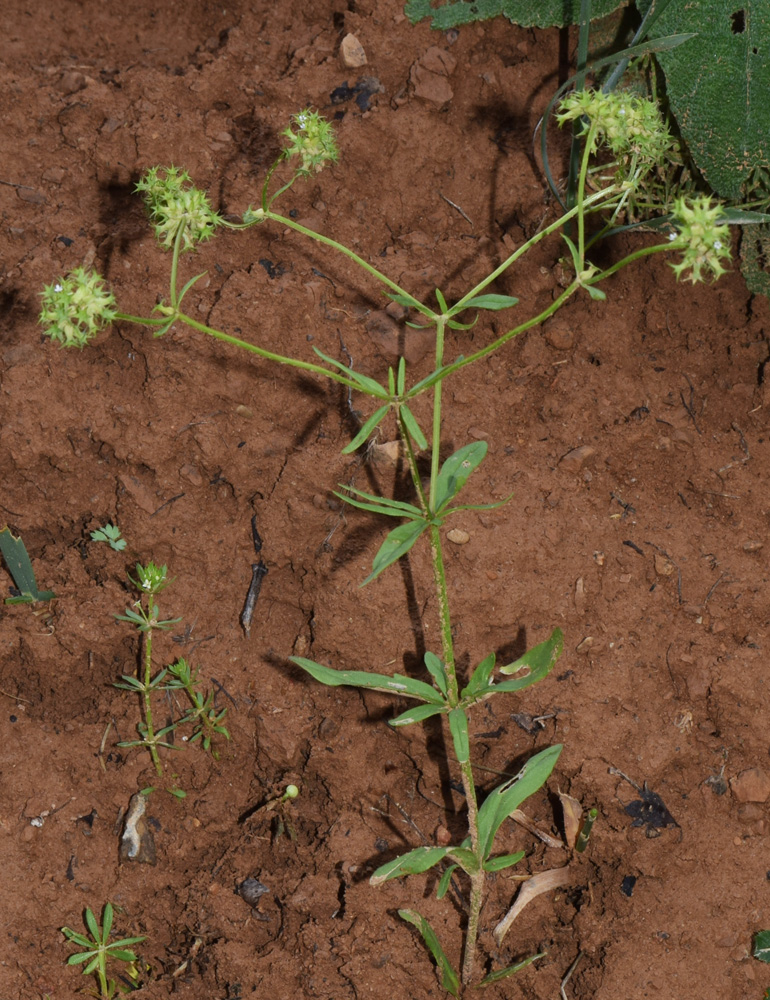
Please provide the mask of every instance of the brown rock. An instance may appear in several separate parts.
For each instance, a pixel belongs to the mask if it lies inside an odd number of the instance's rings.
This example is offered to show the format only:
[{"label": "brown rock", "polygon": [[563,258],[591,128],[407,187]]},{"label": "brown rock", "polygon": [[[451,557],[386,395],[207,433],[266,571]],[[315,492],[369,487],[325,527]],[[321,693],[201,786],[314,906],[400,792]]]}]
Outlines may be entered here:
[{"label": "brown rock", "polygon": [[56,87],[65,95],[69,95],[77,92],[83,89],[87,86],[87,79],[84,74],[76,71],[68,71],[63,74]]},{"label": "brown rock", "polygon": [[580,472],[585,465],[596,453],[596,449],[588,445],[584,445],[574,449],[563,456],[559,463],[559,467],[568,472],[575,473]]},{"label": "brown rock", "polygon": [[453,91],[446,77],[430,72],[418,63],[414,63],[410,71],[410,81],[414,89],[415,96],[440,106],[449,102],[453,96]]},{"label": "brown rock", "polygon": [[454,56],[450,53],[436,46],[430,46],[418,62],[427,70],[438,75],[450,76],[456,68],[457,62]]},{"label": "brown rock", "polygon": [[565,327],[552,327],[545,333],[545,339],[550,346],[557,350],[569,350],[574,344],[574,335],[572,331]]},{"label": "brown rock", "polygon": [[676,568],[674,564],[669,558],[662,554],[656,553],[654,556],[654,564],[656,573],[660,576],[671,576]]},{"label": "brown rock", "polygon": [[357,37],[350,32],[342,40],[340,44],[339,55],[341,65],[345,68],[358,68],[367,64],[367,57],[364,49]]},{"label": "brown rock", "polygon": [[751,768],[745,770],[730,780],[732,792],[737,801],[744,803],[765,803],[770,797],[770,777],[762,768]]}]

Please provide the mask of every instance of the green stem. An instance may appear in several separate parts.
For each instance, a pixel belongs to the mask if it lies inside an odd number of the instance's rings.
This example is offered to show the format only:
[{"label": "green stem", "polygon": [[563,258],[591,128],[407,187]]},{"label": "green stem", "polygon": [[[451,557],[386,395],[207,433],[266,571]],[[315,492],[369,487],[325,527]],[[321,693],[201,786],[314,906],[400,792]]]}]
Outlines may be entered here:
[{"label": "green stem", "polygon": [[389,396],[385,393],[369,392],[357,383],[336,372],[315,364],[275,353],[210,327],[196,320],[185,313],[179,312],[176,318],[190,327],[229,344],[243,349],[258,356],[280,364],[285,364],[326,377],[341,384],[384,400],[388,400]]},{"label": "green stem", "polygon": [[[433,405],[431,466],[429,504],[431,514],[435,514],[436,484],[440,466],[441,422],[442,394],[442,384],[439,380],[435,387]],[[440,370],[443,364],[445,340],[445,318],[440,316],[436,325],[435,370]]]},{"label": "green stem", "polygon": [[182,240],[186,223],[182,221],[179,225],[175,236],[170,275],[170,302],[172,307],[176,309],[178,304],[177,289],[177,284],[178,264]]},{"label": "green stem", "polygon": [[484,892],[485,882],[485,874],[483,870],[471,876],[471,886],[467,927],[461,978],[464,986],[470,985],[474,977],[475,966],[476,948],[480,915]]},{"label": "green stem", "polygon": [[578,224],[578,250],[580,265],[579,275],[585,268],[585,210],[589,202],[585,197],[586,176],[590,157],[593,151],[598,126],[592,121],[584,143],[584,150],[579,173],[577,194]]},{"label": "green stem", "polygon": [[[152,665],[152,624],[145,632],[144,651],[143,650],[144,683],[143,696],[146,733],[146,740],[157,773],[161,777],[163,770],[156,745],[152,714],[151,695]],[[150,598],[150,611],[152,608],[152,598]]]}]

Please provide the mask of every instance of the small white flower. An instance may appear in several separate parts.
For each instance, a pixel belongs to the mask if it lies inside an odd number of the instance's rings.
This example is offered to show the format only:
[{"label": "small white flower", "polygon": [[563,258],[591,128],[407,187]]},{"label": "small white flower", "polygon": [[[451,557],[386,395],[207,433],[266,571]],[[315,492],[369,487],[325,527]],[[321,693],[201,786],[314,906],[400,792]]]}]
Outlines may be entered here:
[{"label": "small white flower", "polygon": [[62,291],[63,290],[63,286],[62,285],[57,283],[54,287],[54,291],[58,293]]},{"label": "small white flower", "polygon": [[675,232],[673,232],[668,235],[668,239],[671,243],[673,241],[677,238],[678,234]]},{"label": "small white flower", "polygon": [[722,244],[720,240],[715,240],[713,245],[714,249],[719,250],[722,248]]}]

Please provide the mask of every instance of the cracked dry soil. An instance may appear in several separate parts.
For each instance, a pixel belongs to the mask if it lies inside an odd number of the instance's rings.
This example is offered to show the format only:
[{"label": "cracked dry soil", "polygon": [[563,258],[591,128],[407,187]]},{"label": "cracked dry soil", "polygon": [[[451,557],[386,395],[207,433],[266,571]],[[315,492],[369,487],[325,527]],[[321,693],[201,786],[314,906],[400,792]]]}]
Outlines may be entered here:
[{"label": "cracked dry soil", "polygon": [[[450,897],[436,904],[432,877],[370,889],[366,876],[385,856],[462,828],[462,802],[438,726],[390,731],[391,703],[379,695],[321,688],[285,665],[292,651],[344,667],[414,670],[438,631],[424,550],[360,591],[383,526],[363,514],[341,511],[331,492],[339,482],[392,490],[394,470],[339,454],[352,429],[347,399],[332,386],[250,359],[180,328],[160,340],[121,324],[81,354],[40,343],[37,291],[73,266],[92,263],[113,283],[124,309],[149,311],[166,284],[168,259],[156,249],[132,185],[153,163],[184,165],[221,211],[240,214],[255,194],[290,114],[309,103],[338,120],[341,163],[289,193],[282,209],[351,246],[419,295],[460,293],[542,225],[551,208],[532,144],[533,129],[557,81],[558,35],[491,22],[443,35],[409,25],[395,0],[265,3],[7,2],[3,8],[0,281],[1,516],[23,535],[41,584],[59,595],[50,608],[4,607],[0,613],[0,923],[0,996],[17,1000],[71,997],[85,985],[58,930],[109,899],[119,908],[118,931],[144,935],[141,994],[151,997],[439,997],[443,991],[419,941],[394,911],[414,905],[431,918],[453,957],[460,951],[462,913]],[[566,744],[552,781],[526,808],[539,826],[557,832],[557,788],[600,810],[594,835],[568,886],[529,905],[496,955],[490,930],[509,906],[517,885],[502,875],[491,881],[481,944],[500,963],[545,949],[547,957],[486,995],[551,999],[579,951],[583,956],[564,990],[573,1000],[759,998],[770,977],[749,955],[753,932],[770,924],[767,839],[768,414],[765,409],[768,309],[733,273],[713,287],[677,286],[666,262],[656,258],[613,278],[606,304],[575,300],[547,329],[533,331],[447,387],[445,447],[486,438],[490,453],[469,490],[478,501],[515,493],[504,510],[462,515],[467,544],[447,547],[457,646],[466,667],[492,650],[515,654],[562,626],[568,648],[552,677],[520,698],[487,703],[472,719],[481,785],[553,741]],[[314,345],[380,378],[392,356],[376,291],[331,251],[268,228],[218,237],[183,267],[209,273],[195,290],[195,309],[210,323],[306,358]],[[157,848],[156,866],[119,863],[116,822],[132,794],[153,780],[143,754],[114,745],[132,736],[138,706],[111,682],[136,668],[136,637],[112,616],[126,607],[125,569],[153,558],[177,577],[161,608],[184,619],[160,645],[160,657],[189,656],[227,709],[232,738],[215,762],[191,746],[166,758],[186,800],[155,792],[147,809]],[[546,240],[500,287],[529,311],[548,302],[558,279],[559,242]],[[256,516],[268,570],[248,640],[238,624],[252,570],[251,517]],[[527,850],[526,872],[564,864],[565,856],[509,823],[502,848]],[[302,788],[289,813],[295,839],[254,809],[292,781]],[[451,339],[450,353],[487,342],[506,320],[496,316]],[[122,555],[88,541],[91,529],[116,520],[130,544]],[[369,57],[362,70],[341,69],[338,44],[351,31]],[[267,886],[253,908],[235,889],[249,878]],[[423,344],[408,341],[413,374],[430,371]],[[658,798],[646,802],[612,767]],[[655,824],[658,800],[675,823]]]}]

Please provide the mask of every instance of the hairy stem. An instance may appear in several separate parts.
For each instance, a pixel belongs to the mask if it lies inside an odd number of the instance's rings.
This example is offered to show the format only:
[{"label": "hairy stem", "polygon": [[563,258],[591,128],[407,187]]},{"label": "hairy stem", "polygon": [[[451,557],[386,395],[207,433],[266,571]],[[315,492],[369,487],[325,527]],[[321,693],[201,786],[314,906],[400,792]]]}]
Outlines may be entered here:
[{"label": "hairy stem", "polygon": [[[146,731],[146,740],[157,774],[161,777],[163,770],[156,745],[152,714],[151,695],[152,663],[152,625],[145,632],[143,656],[144,678],[143,700]],[[150,609],[152,609],[152,601],[150,597]]]}]

